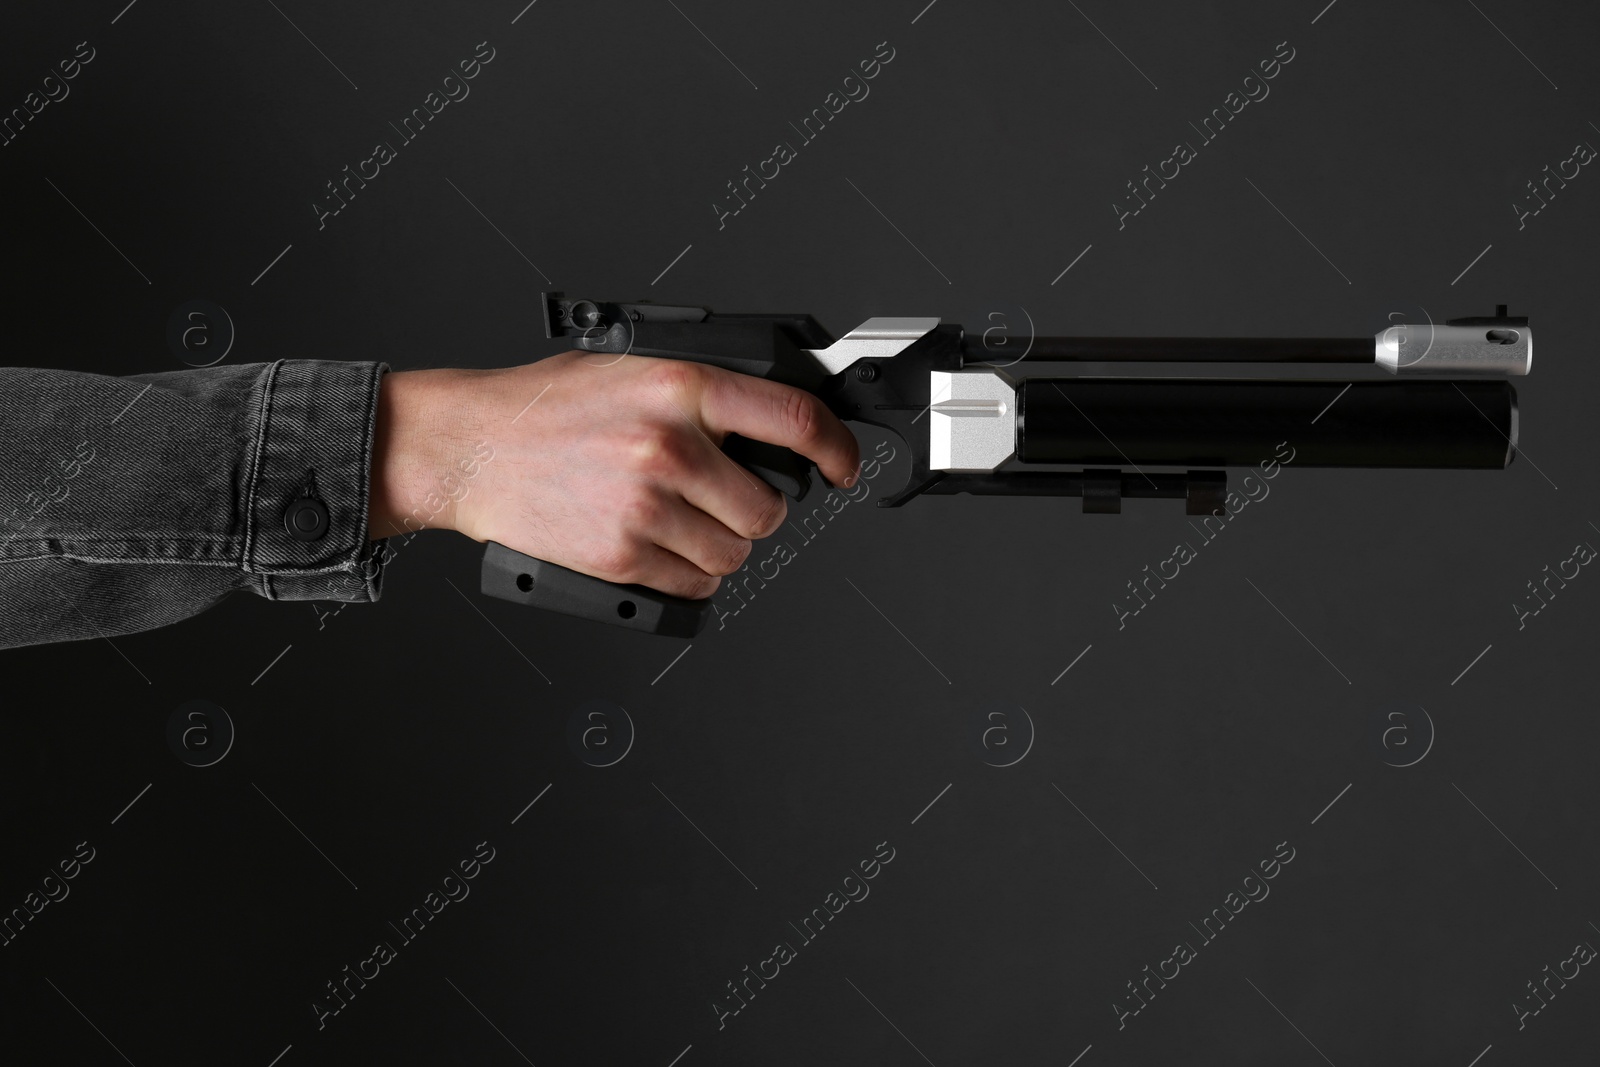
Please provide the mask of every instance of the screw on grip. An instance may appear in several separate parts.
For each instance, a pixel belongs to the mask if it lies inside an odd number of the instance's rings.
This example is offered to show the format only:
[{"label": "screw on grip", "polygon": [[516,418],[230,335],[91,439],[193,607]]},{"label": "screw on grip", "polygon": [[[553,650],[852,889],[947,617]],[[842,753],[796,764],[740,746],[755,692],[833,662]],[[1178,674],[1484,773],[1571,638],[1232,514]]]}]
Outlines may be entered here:
[{"label": "screw on grip", "polygon": [[662,636],[693,638],[704,629],[714,612],[711,599],[689,600],[672,596],[641,586],[612,583],[514,551],[490,540],[486,547],[481,570],[481,590],[484,594],[533,607]]}]

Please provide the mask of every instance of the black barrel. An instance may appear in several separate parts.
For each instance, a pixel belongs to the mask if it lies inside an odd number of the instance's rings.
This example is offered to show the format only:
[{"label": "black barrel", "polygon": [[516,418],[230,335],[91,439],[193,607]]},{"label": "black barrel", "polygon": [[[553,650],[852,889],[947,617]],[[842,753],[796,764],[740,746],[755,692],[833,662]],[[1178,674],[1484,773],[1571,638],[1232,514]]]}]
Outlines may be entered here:
[{"label": "black barrel", "polygon": [[1298,338],[1078,337],[1040,336],[1021,344],[1009,343],[1003,351],[991,351],[983,346],[983,335],[970,334],[963,340],[963,353],[966,363],[980,365],[989,360],[1004,365],[1018,358],[1011,348],[1022,347],[1029,362],[1218,362],[1325,363],[1375,363],[1375,338]]},{"label": "black barrel", "polygon": [[1517,420],[1515,390],[1506,380],[1367,381],[1031,378],[1018,387],[1018,459],[1025,463],[1064,463],[1115,466],[1247,466],[1271,459],[1282,441],[1293,449],[1295,467],[1502,469],[1515,455]]}]

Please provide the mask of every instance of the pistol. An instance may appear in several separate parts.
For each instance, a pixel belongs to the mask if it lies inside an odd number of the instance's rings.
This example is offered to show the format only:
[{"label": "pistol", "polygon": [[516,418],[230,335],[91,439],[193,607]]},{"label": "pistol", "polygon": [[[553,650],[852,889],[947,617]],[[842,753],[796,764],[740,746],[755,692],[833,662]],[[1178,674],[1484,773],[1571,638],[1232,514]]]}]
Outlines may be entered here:
[{"label": "pistol", "polygon": [[[1531,370],[1532,337],[1527,316],[1513,317],[1499,304],[1494,315],[1388,326],[1369,338],[1031,337],[1020,357],[997,359],[981,338],[939,319],[874,317],[835,339],[809,314],[716,314],[706,307],[570,299],[554,291],[541,295],[545,334],[588,352],[690,360],[812,391],[842,420],[881,427],[904,441],[912,470],[904,487],[879,499],[878,507],[897,507],[923,495],[960,494],[1078,497],[1084,513],[1117,514],[1124,498],[1182,498],[1187,515],[1212,515],[1224,509],[1228,467],[1252,467],[1280,441],[1292,440],[1296,467],[1504,469],[1515,457],[1518,426],[1517,394],[1508,379]],[[694,637],[713,616],[712,600],[686,600],[638,585],[613,584],[488,542],[481,567],[481,592],[524,605],[665,636]],[[1390,374],[1362,379],[1032,375],[1024,367],[1082,363],[1378,364]],[[730,457],[794,500],[804,499],[814,466],[790,450],[730,434],[722,446]]]}]

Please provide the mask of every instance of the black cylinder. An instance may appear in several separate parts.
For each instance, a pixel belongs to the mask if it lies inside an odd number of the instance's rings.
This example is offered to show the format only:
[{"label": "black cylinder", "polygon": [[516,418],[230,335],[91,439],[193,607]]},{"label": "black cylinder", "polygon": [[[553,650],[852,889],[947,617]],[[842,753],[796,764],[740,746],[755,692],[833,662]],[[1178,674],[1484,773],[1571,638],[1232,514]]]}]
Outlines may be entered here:
[{"label": "black cylinder", "polygon": [[1330,467],[1503,469],[1516,452],[1516,396],[1510,383],[1502,380],[1316,381],[1149,379],[1031,379],[1018,387],[1018,459],[1025,463],[1065,463],[1114,466],[1248,466],[1272,458],[1281,441],[1294,449],[1294,466]]},{"label": "black cylinder", "polygon": [[[1373,364],[1375,360],[1375,338],[1305,338],[1081,337],[1040,336],[1030,339],[1023,347],[1029,362],[1236,362]],[[984,348],[983,335],[968,335],[963,342],[964,362],[977,365],[989,361],[1002,365],[1016,361],[1015,342],[993,351]]]}]

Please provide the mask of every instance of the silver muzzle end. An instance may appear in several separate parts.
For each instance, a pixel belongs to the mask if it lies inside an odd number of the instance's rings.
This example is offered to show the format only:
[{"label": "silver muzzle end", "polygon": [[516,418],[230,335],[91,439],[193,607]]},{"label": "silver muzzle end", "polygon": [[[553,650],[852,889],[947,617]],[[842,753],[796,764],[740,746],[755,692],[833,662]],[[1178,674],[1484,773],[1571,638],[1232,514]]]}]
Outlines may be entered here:
[{"label": "silver muzzle end", "polygon": [[1532,357],[1532,332],[1529,326],[1460,326],[1425,324],[1404,324],[1390,327],[1375,335],[1375,362],[1392,373],[1399,375],[1483,375],[1522,376],[1530,373]]}]

